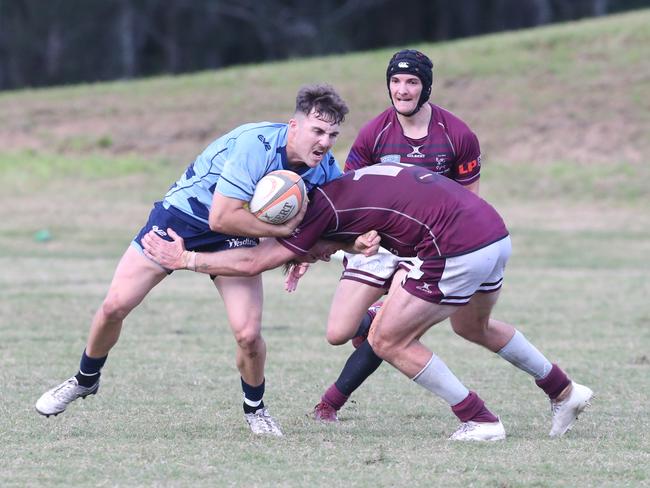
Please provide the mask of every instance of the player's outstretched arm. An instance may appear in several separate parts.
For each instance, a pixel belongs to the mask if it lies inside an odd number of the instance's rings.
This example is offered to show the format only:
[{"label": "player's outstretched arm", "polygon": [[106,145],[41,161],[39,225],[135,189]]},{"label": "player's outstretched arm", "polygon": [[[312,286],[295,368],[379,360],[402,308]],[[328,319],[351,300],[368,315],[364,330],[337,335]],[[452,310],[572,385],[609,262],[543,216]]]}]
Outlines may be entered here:
[{"label": "player's outstretched arm", "polygon": [[215,252],[202,252],[186,251],[184,244],[184,240],[171,229],[166,229],[173,241],[166,241],[152,231],[145,235],[142,240],[145,255],[167,269],[175,270],[180,269],[189,269],[193,271],[214,275],[227,276],[254,276],[266,270],[275,268],[297,258],[295,254],[280,244],[274,239],[266,239],[254,248],[244,248]]}]

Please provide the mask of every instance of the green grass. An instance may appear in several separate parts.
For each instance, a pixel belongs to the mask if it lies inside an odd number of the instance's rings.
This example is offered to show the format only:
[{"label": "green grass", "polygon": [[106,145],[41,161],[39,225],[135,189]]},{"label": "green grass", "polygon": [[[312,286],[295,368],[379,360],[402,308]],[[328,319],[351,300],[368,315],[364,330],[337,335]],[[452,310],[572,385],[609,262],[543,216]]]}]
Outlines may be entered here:
[{"label": "green grass", "polygon": [[[93,150],[89,150],[89,154],[85,157],[75,156],[52,155],[48,156],[32,152],[26,152],[19,154],[5,154],[0,159],[0,174],[15,183],[21,182],[46,182],[58,179],[67,178],[72,179],[77,177],[81,180],[111,178],[137,173],[141,173],[151,169],[151,163],[137,158],[117,158],[93,154]],[[94,147],[103,147],[102,140],[87,143]],[[84,145],[80,140],[79,144]]]},{"label": "green grass", "polygon": [[[514,250],[495,317],[516,324],[547,356],[597,392],[595,403],[566,438],[549,440],[549,404],[530,378],[489,353],[454,336],[445,322],[427,333],[423,339],[503,419],[509,439],[492,445],[452,444],[445,440],[457,424],[446,406],[385,364],[355,395],[342,412],[340,425],[320,425],[307,417],[322,392],[335,379],[351,348],[327,346],[323,333],[330,301],[341,270],[337,262],[313,267],[295,295],[283,293],[278,271],[265,276],[264,334],[268,347],[266,400],[285,431],[284,439],[255,438],[248,432],[241,413],[241,393],[234,358],[234,343],[217,293],[206,277],[180,271],[157,287],[127,321],[120,342],[110,354],[99,395],[74,404],[66,414],[45,420],[32,409],[39,394],[75,372],[93,313],[104,296],[119,256],[142,224],[154,200],[159,199],[201,147],[221,131],[244,121],[285,118],[296,88],[302,82],[326,79],[340,89],[353,109],[338,146],[337,158],[343,159],[359,125],[387,105],[382,72],[393,49],[230,69],[185,76],[0,94],[0,176],[2,180],[0,236],[0,486],[338,486],[363,487],[428,486],[470,487],[650,486],[650,453],[647,381],[650,369],[648,228],[648,165],[637,154],[648,154],[647,40],[650,10],[632,14],[421,47],[436,61],[438,93],[476,129],[486,156],[480,191],[503,215],[513,237]],[[50,241],[35,239],[40,230],[49,230]],[[612,116],[620,116],[614,126],[598,125]],[[572,121],[554,133],[556,121]]]},{"label": "green grass", "polygon": [[[47,419],[37,416],[31,406],[43,389],[71,374],[83,345],[87,323],[110,278],[114,259],[98,258],[73,260],[3,259],[1,373],[2,478],[4,486],[76,486],[84,483],[92,471],[92,485],[167,486],[293,486],[337,484],[349,479],[349,486],[562,486],[637,486],[649,482],[647,426],[648,316],[646,307],[648,266],[638,259],[616,269],[559,263],[556,267],[531,267],[514,260],[496,317],[516,323],[526,335],[577,379],[591,385],[598,394],[593,406],[566,439],[549,440],[548,404],[529,378],[485,351],[454,337],[444,323],[428,333],[425,340],[503,419],[510,437],[503,443],[487,446],[452,444],[444,440],[456,424],[447,407],[384,364],[344,409],[340,426],[319,425],[306,417],[324,387],[332,381],[350,349],[327,346],[321,334],[328,304],[339,270],[338,265],[319,265],[294,297],[280,291],[281,276],[274,271],[266,279],[265,335],[269,349],[266,399],[287,433],[284,439],[257,439],[250,436],[241,417],[238,377],[234,364],[232,340],[215,292],[205,277],[181,272],[160,286],[129,319],[120,343],[110,356],[100,394],[75,405],[62,416]],[[608,286],[613,272],[618,278],[616,286]]]}]

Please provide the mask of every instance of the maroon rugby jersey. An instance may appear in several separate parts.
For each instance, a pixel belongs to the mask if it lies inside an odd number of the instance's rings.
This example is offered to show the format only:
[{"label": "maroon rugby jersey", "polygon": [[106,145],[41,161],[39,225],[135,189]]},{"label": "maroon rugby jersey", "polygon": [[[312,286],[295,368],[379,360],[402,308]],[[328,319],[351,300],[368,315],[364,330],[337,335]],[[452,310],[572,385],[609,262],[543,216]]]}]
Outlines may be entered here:
[{"label": "maroon rugby jersey", "polygon": [[480,146],[476,136],[463,121],[445,109],[430,103],[432,114],[427,136],[420,139],[410,139],[405,136],[394,109],[391,107],[367,123],[360,131],[350,151],[345,164],[345,171],[359,168],[383,162],[406,163],[424,167],[436,173],[441,174],[466,186],[480,177]]},{"label": "maroon rugby jersey", "polygon": [[381,236],[381,245],[393,253],[403,257],[418,257],[424,260],[463,254],[479,249],[508,235],[504,222],[494,208],[481,198],[449,179],[420,167],[401,164],[383,163],[347,173],[342,177],[313,190],[305,218],[291,237],[277,240],[298,255],[305,255],[320,238],[341,241],[351,241],[361,234],[375,229]]}]

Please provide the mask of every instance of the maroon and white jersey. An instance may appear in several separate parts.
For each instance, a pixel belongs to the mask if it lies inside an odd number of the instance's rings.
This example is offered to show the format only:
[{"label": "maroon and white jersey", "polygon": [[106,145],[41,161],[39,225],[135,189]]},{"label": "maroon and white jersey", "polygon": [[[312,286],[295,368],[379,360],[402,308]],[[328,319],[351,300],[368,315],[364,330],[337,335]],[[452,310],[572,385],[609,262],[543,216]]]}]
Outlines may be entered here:
[{"label": "maroon and white jersey", "polygon": [[462,255],[481,248],[507,236],[508,232],[502,219],[493,207],[476,195],[447,178],[417,166],[389,163],[384,163],[349,172],[340,178],[315,189],[310,195],[309,207],[304,219],[292,236],[277,240],[298,255],[305,255],[320,238],[339,241],[353,241],[357,236],[375,229],[381,236],[382,246],[400,257],[416,257],[426,260]]},{"label": "maroon and white jersey", "polygon": [[397,163],[407,163],[423,167],[454,180],[463,185],[469,185],[480,178],[480,149],[478,138],[463,121],[445,109],[429,103],[432,113],[427,135],[420,139],[412,139],[405,136],[395,110],[391,107],[367,123],[360,131],[350,151],[345,164],[345,171],[356,169],[384,162]]}]

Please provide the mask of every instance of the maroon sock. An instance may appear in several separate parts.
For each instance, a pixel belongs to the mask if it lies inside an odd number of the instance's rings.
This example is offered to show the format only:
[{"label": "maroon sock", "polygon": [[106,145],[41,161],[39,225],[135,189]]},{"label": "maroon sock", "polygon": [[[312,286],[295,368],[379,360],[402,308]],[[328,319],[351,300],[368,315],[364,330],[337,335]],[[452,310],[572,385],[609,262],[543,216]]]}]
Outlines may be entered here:
[{"label": "maroon sock", "polygon": [[321,400],[326,403],[333,407],[337,411],[341,409],[346,402],[349,397],[340,392],[336,385],[332,384],[327,390],[322,397]]},{"label": "maroon sock", "polygon": [[552,364],[552,368],[546,377],[535,381],[538,386],[553,400],[572,382],[563,371],[556,364]]},{"label": "maroon sock", "polygon": [[498,418],[489,411],[485,406],[484,402],[475,392],[471,391],[465,399],[456,405],[452,406],[453,413],[458,417],[461,422],[473,421],[478,422],[497,422]]}]

